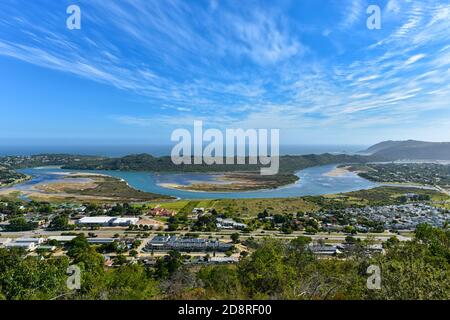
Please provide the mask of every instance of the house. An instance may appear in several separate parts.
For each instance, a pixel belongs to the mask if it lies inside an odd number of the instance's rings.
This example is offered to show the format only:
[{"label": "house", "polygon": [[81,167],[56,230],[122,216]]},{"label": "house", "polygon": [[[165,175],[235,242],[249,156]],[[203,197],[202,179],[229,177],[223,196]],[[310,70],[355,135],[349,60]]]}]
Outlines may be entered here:
[{"label": "house", "polygon": [[211,257],[208,262],[214,264],[221,264],[237,263],[239,262],[239,258],[238,257],[234,257],[230,256],[231,257]]},{"label": "house", "polygon": [[216,221],[216,225],[218,229],[244,229],[248,226],[246,224],[235,222],[235,221],[231,219],[227,219],[217,218]]},{"label": "house", "polygon": [[200,214],[204,213],[205,209],[206,208],[201,207],[199,208],[194,208],[192,211],[193,214]]},{"label": "house", "polygon": [[39,250],[51,251],[52,252],[56,251],[57,247],[56,246],[48,245],[41,245],[37,248],[39,248]]},{"label": "house", "polygon": [[176,215],[176,212],[172,210],[169,210],[164,208],[158,207],[153,208],[155,209],[150,210],[149,215],[150,215],[158,217],[171,217]]},{"label": "house", "polygon": [[37,247],[35,243],[33,242],[10,242],[5,245],[5,248],[9,248],[7,249],[14,248],[22,248],[26,250],[27,251],[31,251],[29,252],[36,250]]},{"label": "house", "polygon": [[86,226],[91,225],[104,226],[108,226],[110,223],[114,218],[115,217],[100,216],[96,216],[98,217],[85,217],[78,220],[77,220],[76,224],[84,225]]},{"label": "house", "polygon": [[86,226],[127,226],[136,224],[139,220],[139,218],[131,217],[122,217],[120,218],[116,217],[102,216],[98,216],[96,217],[85,217],[78,220],[77,220],[76,224]]},{"label": "house", "polygon": [[51,236],[47,239],[50,240],[54,240],[60,243],[64,243],[72,241],[77,236]]},{"label": "house", "polygon": [[385,252],[384,248],[383,248],[382,244],[374,244],[369,246],[368,245],[368,250],[371,252],[377,253],[381,253],[384,254]]},{"label": "house", "polygon": [[139,219],[140,218],[130,217],[126,217],[122,218],[116,218],[109,223],[113,226],[124,226],[135,225],[138,223]]},{"label": "house", "polygon": [[231,249],[232,245],[228,243],[223,243],[217,240],[198,238],[180,238],[176,236],[155,236],[148,244],[146,247],[147,250],[174,250],[188,252],[216,251],[226,251]]},{"label": "house", "polygon": [[45,242],[47,240],[44,238],[41,237],[37,238],[19,238],[14,241],[17,243],[34,243],[35,245],[39,245]]},{"label": "house", "polygon": [[12,241],[12,239],[10,238],[0,238],[0,247],[4,247],[4,246]]},{"label": "house", "polygon": [[112,243],[117,239],[111,238],[89,238],[87,239],[88,243],[93,244],[107,244]]},{"label": "house", "polygon": [[310,247],[309,248],[314,254],[324,256],[333,256],[337,254],[341,253],[341,251],[337,246],[327,245],[312,244],[308,246]]},{"label": "house", "polygon": [[113,260],[112,261],[109,257],[108,259],[105,258],[104,262],[104,266],[108,267],[112,267],[114,263]]}]

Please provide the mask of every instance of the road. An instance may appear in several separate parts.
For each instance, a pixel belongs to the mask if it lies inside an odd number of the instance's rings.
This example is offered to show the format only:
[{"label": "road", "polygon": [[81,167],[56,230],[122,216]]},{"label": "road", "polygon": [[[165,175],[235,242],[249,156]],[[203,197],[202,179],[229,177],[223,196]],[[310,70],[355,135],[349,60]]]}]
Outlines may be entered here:
[{"label": "road", "polygon": [[[332,242],[344,242],[348,234],[340,233],[320,233],[312,235],[301,231],[295,231],[290,234],[285,234],[278,231],[258,230],[253,232],[247,233],[240,232],[240,238],[245,239],[252,237],[255,238],[261,238],[269,236],[287,240],[296,238],[300,236],[306,236],[316,241],[321,239]],[[74,233],[84,233],[87,237],[89,233],[94,233],[99,237],[112,237],[117,234],[121,236],[134,236],[137,234],[143,234],[143,231],[130,231],[126,228],[103,228],[98,230],[73,230]],[[50,231],[41,229],[41,230],[22,232],[2,232],[0,237],[5,238],[35,237],[39,236],[48,237],[61,235],[62,231]],[[383,242],[389,239],[390,237],[395,236],[401,241],[406,241],[411,240],[411,238],[393,233],[387,232],[381,234],[377,233],[363,234],[358,234],[352,237],[356,238],[363,239],[371,237],[378,242]],[[222,230],[224,231],[212,232],[194,232],[201,237],[210,237],[221,239],[230,239],[230,235],[239,231],[234,230]],[[190,231],[177,231],[173,232],[161,231],[146,231],[145,233],[149,234],[150,238],[155,235],[162,233],[166,233],[174,235],[185,235],[191,233]]]}]

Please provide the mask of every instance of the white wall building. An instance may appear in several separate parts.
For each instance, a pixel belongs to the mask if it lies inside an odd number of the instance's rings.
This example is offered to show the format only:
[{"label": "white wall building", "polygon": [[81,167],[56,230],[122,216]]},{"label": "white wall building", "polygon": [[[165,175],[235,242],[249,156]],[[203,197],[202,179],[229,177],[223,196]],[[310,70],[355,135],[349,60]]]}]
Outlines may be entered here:
[{"label": "white wall building", "polygon": [[35,245],[39,245],[45,242],[46,240],[47,239],[41,237],[39,238],[19,238],[15,240],[15,243],[34,243]]},{"label": "white wall building", "polygon": [[50,240],[56,240],[57,242],[64,243],[69,242],[75,238],[77,237],[75,236],[51,236],[47,239]]},{"label": "white wall building", "polygon": [[37,246],[36,245],[34,242],[12,242],[5,245],[6,248],[22,248],[28,251],[32,251],[36,250]]},{"label": "white wall building", "polygon": [[121,218],[116,218],[110,223],[114,226],[124,226],[135,225],[138,223],[139,219],[140,218],[130,217],[125,217]]},{"label": "white wall building", "polygon": [[80,225],[87,225],[108,226],[123,226],[136,225],[139,220],[139,218],[131,217],[113,217],[103,216],[100,216],[96,217],[86,217],[79,219],[76,223]]},{"label": "white wall building", "polygon": [[103,225],[101,226],[109,225],[111,221],[115,219],[114,217],[100,216],[96,217],[85,217],[80,219],[76,222],[77,224],[86,225]]},{"label": "white wall building", "polygon": [[0,247],[2,247],[6,245],[12,241],[12,239],[10,238],[0,238]]}]

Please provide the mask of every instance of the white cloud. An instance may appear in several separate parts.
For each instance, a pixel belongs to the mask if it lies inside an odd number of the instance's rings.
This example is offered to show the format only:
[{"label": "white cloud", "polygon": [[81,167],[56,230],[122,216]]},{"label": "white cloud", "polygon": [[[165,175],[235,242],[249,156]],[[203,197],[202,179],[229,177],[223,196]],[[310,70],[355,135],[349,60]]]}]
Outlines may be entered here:
[{"label": "white cloud", "polygon": [[[347,125],[357,122],[368,125],[377,123],[387,125],[405,118],[409,113],[447,109],[450,92],[441,88],[450,82],[449,65],[449,5],[425,1],[400,2],[390,0],[385,9],[396,14],[391,25],[383,23],[383,31],[376,35],[377,44],[366,48],[358,47],[345,57],[324,54],[320,56],[298,39],[303,36],[295,27],[298,23],[279,13],[256,8],[231,11],[224,6],[214,10],[213,0],[210,7],[193,9],[184,1],[156,1],[151,3],[138,0],[111,3],[100,0],[91,0],[86,19],[99,30],[106,26],[113,37],[94,32],[75,37],[51,27],[59,17],[45,16],[45,25],[35,25],[17,11],[21,28],[11,29],[3,24],[0,30],[0,54],[41,66],[67,72],[136,93],[144,97],[149,107],[144,113],[156,115],[140,117],[123,115],[113,118],[119,123],[150,128],[156,121],[169,125],[178,125],[199,118],[218,125],[237,124],[244,126],[281,126],[291,129],[314,126]],[[353,1],[343,8],[347,15],[339,26],[351,32],[365,11],[362,1]],[[158,108],[183,112],[183,119],[157,114]],[[335,33],[325,32],[327,39],[340,42],[343,47],[348,44]],[[319,36],[324,32],[322,27],[317,27]],[[96,8],[101,17],[94,14]]]},{"label": "white cloud", "polygon": [[422,59],[427,56],[424,54],[419,54],[415,55],[409,58],[405,63],[405,65],[409,65],[414,63]]},{"label": "white cloud", "polygon": [[340,29],[347,29],[354,25],[357,21],[361,19],[361,18],[365,12],[365,9],[363,5],[363,1],[361,0],[346,0],[348,1],[343,1],[348,4],[346,5],[348,6],[341,6],[344,8],[343,13],[344,17],[339,26]]}]

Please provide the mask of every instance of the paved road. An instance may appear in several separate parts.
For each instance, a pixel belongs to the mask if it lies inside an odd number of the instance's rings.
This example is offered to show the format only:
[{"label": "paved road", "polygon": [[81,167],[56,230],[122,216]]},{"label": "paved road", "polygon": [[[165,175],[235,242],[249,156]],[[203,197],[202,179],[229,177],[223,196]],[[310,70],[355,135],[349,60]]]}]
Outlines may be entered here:
[{"label": "paved road", "polygon": [[[334,233],[330,234],[326,233],[322,233],[311,235],[301,231],[296,231],[290,234],[284,234],[277,231],[258,230],[250,233],[239,233],[242,240],[250,237],[259,238],[270,236],[282,239],[293,239],[302,236],[307,236],[315,240],[324,239],[330,241],[343,242],[348,235],[341,233]],[[145,232],[128,231],[126,228],[103,228],[105,229],[93,230],[74,230],[75,233],[83,233],[87,236],[90,233],[94,233],[99,237],[112,237],[116,234],[120,234],[122,236],[133,236],[139,233],[141,234]],[[35,231],[19,232],[1,232],[1,238],[35,237],[40,236],[46,237],[53,236],[58,236],[64,232],[58,231],[36,230]],[[374,238],[377,241],[387,241],[390,237],[395,236],[401,241],[408,241],[412,238],[392,233],[385,233],[381,234],[373,233],[371,234],[360,234],[353,236],[356,238],[364,239],[370,236]],[[232,234],[238,232],[235,230],[222,230],[224,231],[212,232],[195,232],[201,237],[207,237],[211,236],[215,238],[224,239],[228,239]],[[185,231],[169,232],[174,235],[184,235],[193,232]],[[147,231],[151,236],[162,233],[160,232],[169,233],[166,231]]]}]

